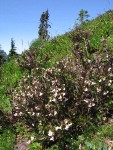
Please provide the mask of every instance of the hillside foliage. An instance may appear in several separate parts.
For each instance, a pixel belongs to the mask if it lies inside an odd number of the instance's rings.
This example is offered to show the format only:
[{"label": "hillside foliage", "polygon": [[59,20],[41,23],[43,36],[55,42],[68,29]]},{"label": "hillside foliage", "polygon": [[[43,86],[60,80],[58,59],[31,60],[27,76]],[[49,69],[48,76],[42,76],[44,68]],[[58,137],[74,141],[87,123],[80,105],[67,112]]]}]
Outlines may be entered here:
[{"label": "hillside foliage", "polygon": [[73,150],[77,149],[82,150],[108,149],[113,147],[110,143],[113,139],[113,128],[112,124],[113,110],[113,46],[112,42],[113,38],[113,24],[112,20],[113,16],[113,11],[109,11],[104,14],[99,16],[95,19],[75,27],[73,30],[60,36],[55,37],[49,41],[42,41],[38,39],[31,43],[30,49],[25,51],[21,55],[7,61],[0,68],[0,142],[0,149],[14,149],[15,145],[19,146],[23,141],[26,142],[30,150],[44,150],[42,149],[51,150]]}]

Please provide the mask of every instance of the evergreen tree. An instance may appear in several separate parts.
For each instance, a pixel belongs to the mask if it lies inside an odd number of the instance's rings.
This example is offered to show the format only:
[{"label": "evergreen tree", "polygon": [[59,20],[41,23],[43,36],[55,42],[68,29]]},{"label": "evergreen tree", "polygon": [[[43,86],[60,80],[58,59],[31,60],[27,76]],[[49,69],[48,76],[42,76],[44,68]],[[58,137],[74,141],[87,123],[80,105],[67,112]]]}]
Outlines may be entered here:
[{"label": "evergreen tree", "polygon": [[15,44],[15,40],[14,42],[13,38],[11,38],[11,48],[9,52],[9,57],[13,57],[17,56]]},{"label": "evergreen tree", "polygon": [[89,15],[87,10],[85,10],[81,9],[79,13],[79,15],[78,19],[80,22],[81,23],[88,21],[88,19]]},{"label": "evergreen tree", "polygon": [[47,41],[49,38],[48,28],[51,27],[48,22],[49,20],[49,13],[47,9],[46,11],[42,13],[40,20],[39,31],[38,30],[39,39],[44,40],[42,41]]}]

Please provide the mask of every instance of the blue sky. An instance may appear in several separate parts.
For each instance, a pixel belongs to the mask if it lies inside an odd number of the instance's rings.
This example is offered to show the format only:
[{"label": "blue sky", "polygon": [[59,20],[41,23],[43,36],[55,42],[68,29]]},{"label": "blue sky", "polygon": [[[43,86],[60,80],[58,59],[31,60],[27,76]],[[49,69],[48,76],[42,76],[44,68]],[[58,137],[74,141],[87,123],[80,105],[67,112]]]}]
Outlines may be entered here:
[{"label": "blue sky", "polygon": [[50,17],[50,21],[49,19],[52,28],[50,30],[50,34],[52,37],[59,34],[62,34],[72,29],[78,16],[78,14],[81,9],[88,10],[91,19],[94,18],[100,14],[101,14],[110,9],[113,9],[113,0],[0,0],[0,43],[3,49],[8,53],[10,49],[11,38],[14,38],[16,47],[17,47],[17,52],[20,53],[29,47],[30,42],[38,37],[38,29],[40,17],[42,13],[48,9],[49,11]]}]

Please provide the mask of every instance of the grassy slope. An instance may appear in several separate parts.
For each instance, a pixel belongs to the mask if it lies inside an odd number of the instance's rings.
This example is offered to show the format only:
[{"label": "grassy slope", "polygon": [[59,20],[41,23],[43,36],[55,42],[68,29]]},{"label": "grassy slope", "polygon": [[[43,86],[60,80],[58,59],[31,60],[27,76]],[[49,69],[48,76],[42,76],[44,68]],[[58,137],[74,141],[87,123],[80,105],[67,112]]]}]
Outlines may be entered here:
[{"label": "grassy slope", "polygon": [[110,11],[108,12],[103,15],[101,15],[95,19],[90,22],[89,23],[85,28],[85,30],[89,30],[93,33],[92,34],[90,38],[92,48],[98,49],[99,48],[100,50],[100,46],[102,49],[103,45],[108,44],[109,46],[109,43],[107,42],[110,36],[111,38],[113,35],[113,11]]},{"label": "grassy slope", "polygon": [[10,99],[9,94],[8,96],[8,91],[17,86],[18,82],[18,81],[21,77],[22,79],[23,73],[16,62],[13,60],[10,61],[5,63],[1,68],[2,71],[1,72],[0,87],[0,110],[4,111],[7,112],[5,111],[9,111],[11,110]]},{"label": "grassy slope", "polygon": [[[90,30],[91,32],[90,37],[91,45],[92,49],[97,49],[103,46],[103,44],[107,43],[109,47],[112,47],[113,35],[113,20],[112,22],[113,15],[113,11],[109,12],[105,13],[107,14],[102,15],[91,21],[85,26],[83,26],[84,30]],[[36,51],[39,51],[37,57],[37,62],[40,61],[40,57],[42,57],[44,59],[48,56],[49,58],[47,62],[46,60],[43,64],[44,67],[49,67],[54,65],[55,63],[68,55],[70,55],[72,50],[73,50],[73,44],[67,33],[67,35],[58,36],[49,42],[45,43],[37,48],[35,46]],[[22,78],[23,74],[22,70],[19,67],[14,61],[11,61],[7,63],[2,67],[1,83],[0,90],[0,109],[3,110],[8,111],[11,109],[10,102],[10,98],[6,93],[7,90],[12,88],[16,87],[20,78]],[[95,143],[95,139],[97,143],[96,145],[100,144],[99,143],[98,138],[99,137],[103,140],[106,134],[111,135],[111,134],[113,130],[110,125],[107,125],[106,125],[101,128],[99,128],[97,133],[95,134],[97,135],[90,135],[90,134],[87,136],[89,139],[85,139],[84,142],[79,137],[78,144],[79,142],[78,146],[81,142],[83,142],[83,146],[90,149],[91,146],[88,142],[90,138],[91,136],[92,138],[92,142],[89,143]],[[72,34],[72,32],[76,35],[76,31],[72,31],[68,34]],[[110,135],[110,140],[113,140],[113,136],[111,136]],[[104,130],[106,126],[109,128],[107,130]],[[84,139],[86,135],[83,135],[83,139]],[[9,132],[5,130],[4,134],[5,136],[5,132]],[[98,136],[98,133],[100,134],[102,134]],[[101,41],[104,40],[104,42]],[[106,133],[105,132],[105,131],[108,132]],[[2,138],[1,135],[0,138]],[[96,144],[91,144],[94,145]]]},{"label": "grassy slope", "polygon": [[[70,55],[73,49],[73,43],[69,37],[64,35],[60,35],[62,36],[58,36],[51,40],[51,41],[44,43],[40,46],[40,45],[36,47],[32,47],[35,45],[33,44],[31,45],[31,49],[32,49],[38,52],[37,57],[37,62],[41,60],[43,60],[43,67],[45,68],[49,67],[54,66],[55,62],[59,61],[66,57],[68,55]],[[37,43],[39,42],[37,39]],[[36,44],[36,41],[35,42]]]},{"label": "grassy slope", "polygon": [[[76,29],[70,32],[60,36],[56,37],[49,42],[44,43],[43,42],[41,46],[41,42],[38,40],[31,44],[31,49],[34,49],[39,52],[38,53],[37,57],[37,61],[40,61],[40,56],[44,61],[45,59],[47,56],[48,58],[49,59],[43,62],[44,66],[45,67],[49,67],[54,65],[54,63],[71,54],[74,47],[72,46],[77,42],[73,40],[73,37],[77,35]],[[82,29],[88,33],[88,37],[90,40],[90,46],[92,50],[102,50],[104,46],[105,47],[112,49],[113,37],[113,20],[112,22],[113,15],[113,11],[110,11],[98,17],[97,18],[90,21],[85,25],[81,26]],[[82,44],[84,45],[84,42],[82,41],[83,42]],[[80,44],[80,41],[79,42]]]}]

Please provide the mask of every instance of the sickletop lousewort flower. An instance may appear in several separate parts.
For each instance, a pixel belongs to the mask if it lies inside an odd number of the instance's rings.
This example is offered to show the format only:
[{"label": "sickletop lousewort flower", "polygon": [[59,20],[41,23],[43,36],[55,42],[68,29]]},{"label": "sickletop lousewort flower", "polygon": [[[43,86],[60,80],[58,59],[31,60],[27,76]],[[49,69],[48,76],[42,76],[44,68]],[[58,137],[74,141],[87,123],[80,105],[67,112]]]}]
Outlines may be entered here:
[{"label": "sickletop lousewort flower", "polygon": [[40,96],[42,96],[44,94],[40,92],[39,95]]},{"label": "sickletop lousewort flower", "polygon": [[61,125],[60,127],[59,126],[55,127],[56,132],[57,130],[61,130],[62,129]]},{"label": "sickletop lousewort flower", "polygon": [[101,92],[101,87],[97,87],[97,92]]},{"label": "sickletop lousewort flower", "polygon": [[84,90],[85,92],[89,90],[88,89],[87,86]]},{"label": "sickletop lousewort flower", "polygon": [[53,132],[50,130],[49,129],[48,136],[52,137],[50,136],[53,136]]},{"label": "sickletop lousewort flower", "polygon": [[67,124],[65,127],[65,130],[67,130],[71,127],[69,126],[72,126],[72,123],[69,123],[71,124]]}]

